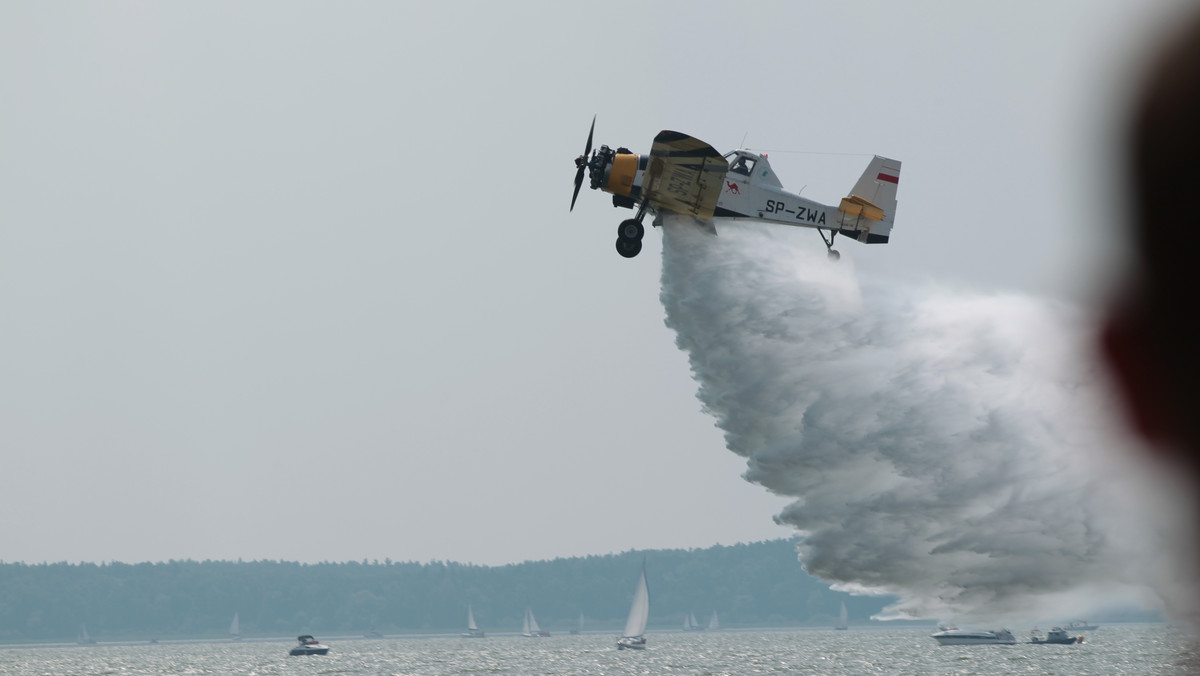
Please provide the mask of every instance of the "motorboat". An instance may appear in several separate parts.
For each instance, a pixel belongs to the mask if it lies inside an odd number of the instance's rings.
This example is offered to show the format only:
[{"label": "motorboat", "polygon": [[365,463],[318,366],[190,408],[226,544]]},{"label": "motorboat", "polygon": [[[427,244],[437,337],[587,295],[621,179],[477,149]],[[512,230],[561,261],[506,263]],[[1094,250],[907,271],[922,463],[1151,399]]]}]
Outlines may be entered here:
[{"label": "motorboat", "polygon": [[477,626],[470,603],[468,609],[468,620],[467,631],[461,634],[462,637],[467,638],[485,638],[485,633]]},{"label": "motorboat", "polygon": [[645,571],[645,563],[638,581],[623,634],[617,641],[617,649],[622,650],[626,649],[641,650],[646,647],[645,631],[647,625],[650,607],[649,597]]},{"label": "motorboat", "polygon": [[312,635],[302,635],[298,637],[299,645],[290,650],[289,655],[294,656],[321,655],[325,655],[329,652],[329,647],[319,643]]},{"label": "motorboat", "polygon": [[1033,635],[1030,642],[1034,644],[1063,644],[1068,645],[1077,643],[1082,643],[1084,639],[1083,635],[1074,636],[1069,635],[1068,631],[1060,627],[1054,627],[1049,630],[1044,638],[1040,636],[1040,632],[1037,630],[1032,631]]},{"label": "motorboat", "polygon": [[1013,645],[1018,642],[1010,631],[1006,629],[991,631],[968,631],[954,628],[940,631],[931,635],[941,645],[975,645],[992,644]]}]

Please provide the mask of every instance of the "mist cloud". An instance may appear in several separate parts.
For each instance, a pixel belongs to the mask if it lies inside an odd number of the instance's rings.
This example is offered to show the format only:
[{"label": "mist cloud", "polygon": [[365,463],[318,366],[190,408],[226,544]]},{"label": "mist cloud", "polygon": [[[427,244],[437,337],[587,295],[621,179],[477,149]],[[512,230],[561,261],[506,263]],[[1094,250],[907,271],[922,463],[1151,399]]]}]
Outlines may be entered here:
[{"label": "mist cloud", "polygon": [[1096,376],[1081,357],[1085,325],[1069,306],[1012,294],[983,294],[857,280],[851,260],[829,263],[822,250],[802,245],[795,232],[718,221],[716,238],[680,218],[666,218],[664,225],[662,301],[679,346],[688,353],[702,403],[724,432],[728,449],[748,459],[747,479],[794,500],[777,518],[804,533],[798,556],[808,572],[847,590],[899,595],[882,617],[966,618],[1032,614],[1048,606],[1074,602],[1133,582],[1129,573],[1145,543],[1110,506],[1113,499],[1084,467],[1113,431],[1096,393]]}]

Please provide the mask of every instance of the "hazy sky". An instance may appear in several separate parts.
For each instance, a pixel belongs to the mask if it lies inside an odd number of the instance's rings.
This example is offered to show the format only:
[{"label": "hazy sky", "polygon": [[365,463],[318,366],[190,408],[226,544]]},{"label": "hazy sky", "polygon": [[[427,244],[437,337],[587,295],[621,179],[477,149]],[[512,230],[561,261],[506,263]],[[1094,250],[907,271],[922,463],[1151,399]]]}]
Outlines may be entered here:
[{"label": "hazy sky", "polygon": [[1139,46],[1163,17],[1163,3],[1075,0],[1000,4],[923,2],[287,3],[1,3],[0,18],[0,424],[2,560],[346,559],[455,560],[487,564],[658,547],[697,547],[790,535],[771,519],[790,502],[740,478],[746,467],[696,400],[697,387],[659,301],[662,237],[651,231],[641,257],[625,261],[614,252],[615,225],[628,214],[589,190],[568,215],[573,165],[596,113],[596,142],[646,152],[659,129],[684,130],[726,152],[741,143],[767,151],[784,185],[829,204],[845,194],[874,152],[904,161],[895,229],[887,246],[840,245],[844,262],[865,273],[909,283],[1087,301],[1111,249],[1108,134]]}]

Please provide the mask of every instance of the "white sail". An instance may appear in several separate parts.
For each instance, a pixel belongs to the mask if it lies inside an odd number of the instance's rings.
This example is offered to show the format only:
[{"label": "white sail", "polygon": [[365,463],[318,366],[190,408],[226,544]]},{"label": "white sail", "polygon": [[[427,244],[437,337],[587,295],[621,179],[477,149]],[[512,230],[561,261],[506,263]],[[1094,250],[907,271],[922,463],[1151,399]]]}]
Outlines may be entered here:
[{"label": "white sail", "polygon": [[468,604],[468,624],[467,631],[462,633],[460,637],[467,638],[484,638],[485,634],[479,629],[474,617],[472,605]]},{"label": "white sail", "polygon": [[530,633],[535,634],[539,634],[541,631],[531,610],[532,609],[527,609],[529,626]]},{"label": "white sail", "polygon": [[649,614],[650,604],[644,566],[635,592],[623,634],[626,638],[642,636],[645,632]]},{"label": "white sail", "polygon": [[714,631],[719,629],[719,623],[718,618],[717,611],[714,610],[707,627],[708,631]]},{"label": "white sail", "polygon": [[241,637],[240,636],[239,617],[236,611],[231,623],[229,632],[231,636],[236,639]]},{"label": "white sail", "polygon": [[846,607],[843,601],[841,605],[838,625],[834,628],[842,630],[848,629],[848,616]]},{"label": "white sail", "polygon": [[530,621],[531,615],[531,610],[527,608],[523,624],[523,629],[522,634],[525,636],[531,636],[531,626]]}]

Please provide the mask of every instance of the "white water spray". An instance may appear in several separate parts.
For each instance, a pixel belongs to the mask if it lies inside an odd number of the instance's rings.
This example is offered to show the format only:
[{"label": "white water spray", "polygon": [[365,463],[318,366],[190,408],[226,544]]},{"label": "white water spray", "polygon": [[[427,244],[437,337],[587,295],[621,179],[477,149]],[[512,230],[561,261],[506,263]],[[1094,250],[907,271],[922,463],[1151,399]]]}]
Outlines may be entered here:
[{"label": "white water spray", "polygon": [[795,501],[776,518],[804,534],[798,556],[808,572],[846,590],[900,596],[880,617],[955,618],[1035,617],[1039,610],[1059,612],[1125,585],[1139,545],[1109,508],[1091,473],[1079,469],[1110,431],[1082,351],[1083,327],[1069,307],[1016,295],[991,295],[858,283],[851,260],[827,263],[823,251],[800,245],[800,232],[718,221],[719,237],[713,237],[682,218],[665,219],[661,300],[678,345],[688,353],[704,409],[715,417],[730,450],[747,458],[746,478]]}]

